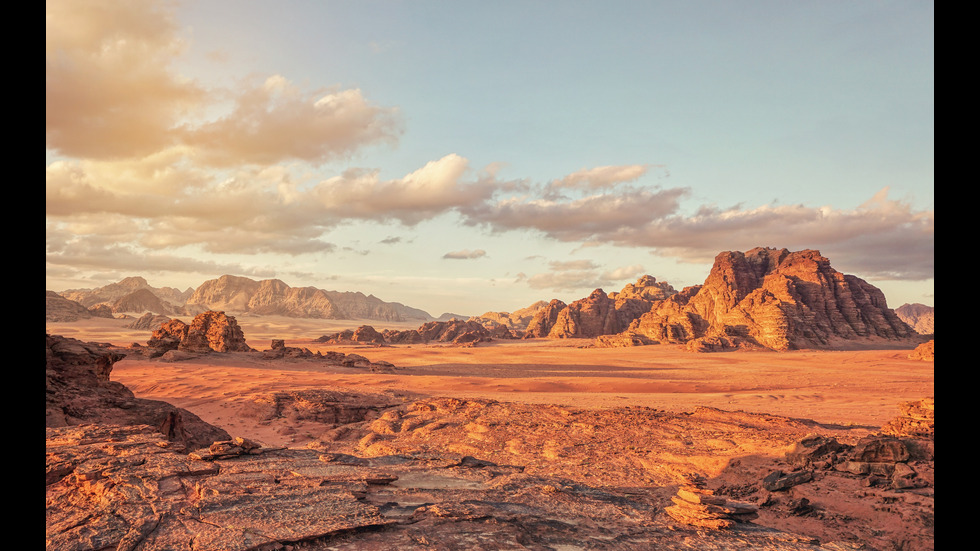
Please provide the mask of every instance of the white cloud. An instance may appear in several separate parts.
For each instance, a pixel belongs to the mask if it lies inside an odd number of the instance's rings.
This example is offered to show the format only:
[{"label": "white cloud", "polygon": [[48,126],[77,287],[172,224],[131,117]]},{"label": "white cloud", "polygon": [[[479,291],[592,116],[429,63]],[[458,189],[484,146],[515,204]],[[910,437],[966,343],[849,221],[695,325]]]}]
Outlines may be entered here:
[{"label": "white cloud", "polygon": [[443,255],[442,259],[474,259],[486,256],[486,251],[482,249],[471,250],[465,249],[463,250],[449,252]]}]

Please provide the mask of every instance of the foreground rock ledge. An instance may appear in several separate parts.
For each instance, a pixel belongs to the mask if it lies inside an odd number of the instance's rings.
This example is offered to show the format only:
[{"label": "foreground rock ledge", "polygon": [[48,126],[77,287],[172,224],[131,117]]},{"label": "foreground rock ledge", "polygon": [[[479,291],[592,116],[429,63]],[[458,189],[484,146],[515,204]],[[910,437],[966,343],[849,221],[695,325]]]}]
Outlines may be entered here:
[{"label": "foreground rock ledge", "polygon": [[496,464],[463,456],[415,454],[365,458],[305,449],[267,449],[211,460],[196,459],[201,455],[177,452],[174,445],[147,425],[113,426],[91,424],[47,429],[46,549],[50,551],[79,549],[233,551],[286,549],[303,550],[348,549],[667,549],[690,549],[691,538],[697,538],[698,549],[809,550],[824,549],[813,539],[745,523],[732,530],[703,532],[677,523],[641,495],[631,498],[557,478],[526,475],[521,467]]}]

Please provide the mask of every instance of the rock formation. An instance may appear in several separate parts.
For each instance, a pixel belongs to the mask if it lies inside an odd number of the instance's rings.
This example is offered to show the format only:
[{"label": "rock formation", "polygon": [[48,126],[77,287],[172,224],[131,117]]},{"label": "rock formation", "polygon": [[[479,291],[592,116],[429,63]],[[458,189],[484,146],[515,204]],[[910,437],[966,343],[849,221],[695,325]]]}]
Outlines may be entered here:
[{"label": "rock formation", "polygon": [[64,427],[96,423],[105,423],[117,425],[149,425],[171,441],[193,448],[209,444],[213,441],[230,438],[226,431],[206,423],[194,414],[161,401],[138,399],[125,385],[109,380],[113,364],[124,357],[123,353],[97,345],[55,335],[46,335],[46,427]]},{"label": "rock formation", "polygon": [[677,495],[671,498],[674,505],[666,507],[665,512],[676,520],[685,524],[712,529],[732,528],[736,523],[745,523],[758,518],[758,505],[730,500],[705,487],[703,480],[682,485],[678,490]]},{"label": "rock formation", "polygon": [[568,305],[559,299],[553,299],[545,306],[538,309],[528,324],[524,334],[524,338],[540,338],[547,337],[557,320],[559,315]]},{"label": "rock formation", "polygon": [[642,334],[657,342],[684,342],[706,338],[710,339],[693,345],[694,349],[710,349],[718,347],[760,346],[775,350],[828,347],[846,341],[867,340],[910,341],[914,333],[888,306],[880,290],[857,277],[839,273],[830,266],[829,260],[813,250],[791,252],[786,249],[756,248],[744,253],[733,251],[719,253],[703,285],[685,303],[664,301],[642,316],[629,331]]},{"label": "rock formation", "polygon": [[476,321],[481,323],[486,327],[491,330],[498,326],[504,326],[513,331],[522,332],[526,329],[537,312],[549,304],[545,301],[537,301],[529,306],[510,312],[487,312],[481,315],[469,318],[469,321]]},{"label": "rock formation", "polygon": [[425,323],[417,329],[403,331],[387,329],[380,333],[370,326],[361,326],[354,330],[346,330],[330,335],[322,335],[315,342],[334,344],[369,344],[373,345],[396,344],[421,344],[433,342],[460,344],[472,344],[489,341],[495,338],[508,339],[518,338],[507,327],[499,326],[489,329],[479,322],[474,320],[463,321],[458,319],[447,321],[433,321]]},{"label": "rock formation", "polygon": [[197,315],[189,325],[178,319],[173,319],[165,323],[150,336],[147,346],[156,351],[152,354],[157,356],[171,350],[178,350],[197,353],[218,352],[247,352],[252,349],[246,344],[244,334],[234,317],[228,316],[223,312],[208,311]]},{"label": "rock formation", "polygon": [[904,304],[894,310],[897,316],[919,334],[927,335],[934,334],[934,307],[916,303],[911,304]]}]

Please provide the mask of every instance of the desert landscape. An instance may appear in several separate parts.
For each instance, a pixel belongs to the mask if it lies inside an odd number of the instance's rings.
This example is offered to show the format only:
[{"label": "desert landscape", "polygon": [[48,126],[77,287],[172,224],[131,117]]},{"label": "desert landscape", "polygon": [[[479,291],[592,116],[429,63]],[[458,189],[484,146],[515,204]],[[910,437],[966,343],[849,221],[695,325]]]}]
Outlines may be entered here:
[{"label": "desert landscape", "polygon": [[[680,292],[648,275],[614,293],[596,292],[570,304],[543,301],[516,313],[490,313],[465,320],[378,319],[303,318],[282,310],[264,315],[205,310],[183,320],[149,312],[118,311],[154,289],[140,278],[97,290],[48,295],[48,549],[324,550],[329,549],[813,549],[934,550],[934,339],[903,321],[860,279],[838,273],[815,251],[756,250],[720,253],[704,284]],[[220,306],[228,303],[296,306],[295,291],[277,282],[278,295],[268,295],[266,282],[221,277],[193,292]],[[932,313],[918,307],[916,323]]]},{"label": "desert landscape", "polygon": [[934,5],[930,2],[517,2],[46,0],[46,179],[45,551],[933,551],[936,547],[934,500],[934,166]]}]

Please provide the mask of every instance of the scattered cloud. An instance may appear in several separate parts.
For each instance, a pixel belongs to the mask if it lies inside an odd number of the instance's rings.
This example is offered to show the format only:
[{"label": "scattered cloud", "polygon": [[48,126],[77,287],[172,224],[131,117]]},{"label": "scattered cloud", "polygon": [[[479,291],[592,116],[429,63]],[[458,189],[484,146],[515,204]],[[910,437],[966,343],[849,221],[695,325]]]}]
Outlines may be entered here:
[{"label": "scattered cloud", "polygon": [[577,260],[573,261],[552,261],[548,263],[551,271],[535,274],[527,278],[523,273],[518,275],[517,282],[526,282],[530,288],[548,290],[556,292],[565,292],[588,291],[620,284],[625,280],[634,280],[645,274],[643,266],[637,265],[622,267],[607,271],[601,270],[601,266],[590,260]]},{"label": "scattered cloud", "polygon": [[442,259],[474,259],[486,256],[486,251],[481,249],[473,250],[468,250],[464,249],[464,250],[449,252],[443,255]]},{"label": "scattered cloud", "polygon": [[244,164],[270,165],[279,162],[298,160],[318,164],[350,155],[365,146],[378,143],[394,143],[402,132],[402,123],[397,109],[371,105],[358,89],[319,91],[306,93],[280,75],[272,75],[260,84],[248,84],[241,87],[231,112],[223,117],[182,133],[183,142],[195,148],[198,162],[215,166],[238,166]]}]

